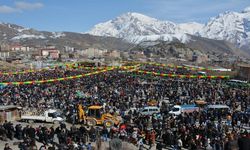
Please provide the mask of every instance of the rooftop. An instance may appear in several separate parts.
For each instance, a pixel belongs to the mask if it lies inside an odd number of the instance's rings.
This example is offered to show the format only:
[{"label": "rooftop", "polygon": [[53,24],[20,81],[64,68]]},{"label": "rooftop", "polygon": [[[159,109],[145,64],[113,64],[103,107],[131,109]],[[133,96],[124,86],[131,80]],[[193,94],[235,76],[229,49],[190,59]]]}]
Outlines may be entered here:
[{"label": "rooftop", "polygon": [[238,64],[239,67],[249,67],[250,69],[250,64]]},{"label": "rooftop", "polygon": [[8,110],[9,109],[20,108],[20,106],[12,105],[1,105],[0,107],[0,111]]}]

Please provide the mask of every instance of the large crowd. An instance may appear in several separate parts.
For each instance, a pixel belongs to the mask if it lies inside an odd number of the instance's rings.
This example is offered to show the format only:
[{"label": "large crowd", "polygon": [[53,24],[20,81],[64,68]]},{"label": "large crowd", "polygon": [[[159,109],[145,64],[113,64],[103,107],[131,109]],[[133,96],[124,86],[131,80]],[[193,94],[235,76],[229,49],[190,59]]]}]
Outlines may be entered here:
[{"label": "large crowd", "polygon": [[[234,150],[238,149],[243,150],[250,150],[250,136],[249,129],[250,125],[249,114],[244,112],[250,107],[250,89],[246,87],[236,88],[225,85],[227,81],[219,79],[187,79],[159,77],[151,75],[145,75],[134,72],[127,72],[123,70],[115,69],[115,70],[82,78],[50,83],[23,85],[16,86],[12,85],[2,87],[0,91],[0,105],[17,105],[23,107],[24,110],[30,110],[42,111],[51,108],[61,110],[72,124],[71,128],[67,128],[63,122],[58,128],[42,126],[42,125],[37,128],[30,126],[23,127],[19,124],[15,126],[9,122],[3,123],[0,127],[0,134],[1,140],[6,140],[15,138],[24,141],[19,144],[20,149],[25,150],[29,147],[36,147],[36,141],[43,143],[43,148],[58,149],[92,149],[91,143],[95,142],[106,141],[117,138],[135,145],[140,149],[149,149],[155,146],[159,150],[167,147],[170,149],[197,149]],[[119,126],[110,128],[106,128],[101,126],[97,127],[76,126],[79,122],[76,114],[78,103],[84,106],[97,105],[105,105],[104,112],[120,116],[123,120]],[[70,69],[59,68],[52,70],[18,75],[4,76],[0,77],[1,81],[21,81],[56,78],[86,73],[92,71],[81,69]],[[230,111],[225,114],[205,111],[195,112],[178,116],[173,116],[168,113],[173,105],[178,104],[194,104],[196,100],[204,100],[209,104],[223,104],[230,107]],[[148,105],[149,100],[156,100],[161,113],[148,116],[144,116],[140,114],[139,109]],[[139,69],[158,72],[184,74],[190,74],[190,71],[183,69],[170,69],[145,65]],[[10,146],[6,143],[6,150]],[[54,141],[56,136],[59,141]]]}]

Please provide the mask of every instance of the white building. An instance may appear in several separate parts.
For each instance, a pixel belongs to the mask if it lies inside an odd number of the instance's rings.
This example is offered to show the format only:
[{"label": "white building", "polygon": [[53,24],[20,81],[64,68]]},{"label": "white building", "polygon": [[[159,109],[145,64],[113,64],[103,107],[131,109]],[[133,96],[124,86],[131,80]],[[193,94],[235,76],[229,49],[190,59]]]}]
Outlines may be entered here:
[{"label": "white building", "polygon": [[104,56],[102,55],[108,51],[106,50],[102,50],[94,48],[89,48],[87,49],[86,49],[82,51],[82,55],[86,55],[88,57],[97,57]]},{"label": "white building", "polygon": [[8,58],[10,56],[10,52],[6,51],[7,52],[1,51],[0,54],[0,58]]},{"label": "white building", "polygon": [[11,46],[11,50],[14,51],[30,51],[30,47],[26,46],[17,45],[15,46]]}]

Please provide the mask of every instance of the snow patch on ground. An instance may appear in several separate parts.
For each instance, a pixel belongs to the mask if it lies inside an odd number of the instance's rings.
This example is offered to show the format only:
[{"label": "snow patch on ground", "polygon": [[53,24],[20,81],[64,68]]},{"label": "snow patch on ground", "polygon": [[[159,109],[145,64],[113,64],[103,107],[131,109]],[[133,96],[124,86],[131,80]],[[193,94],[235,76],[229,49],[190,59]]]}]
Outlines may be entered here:
[{"label": "snow patch on ground", "polygon": [[52,32],[53,35],[49,37],[54,38],[56,38],[54,39],[64,37],[66,35],[62,32]]},{"label": "snow patch on ground", "polygon": [[16,40],[25,39],[44,39],[46,38],[42,35],[35,35],[21,34],[23,35],[19,35],[12,38],[12,40]]},{"label": "snow patch on ground", "polygon": [[19,32],[22,32],[30,29],[28,28],[21,28],[16,30]]},{"label": "snow patch on ground", "polygon": [[186,43],[190,41],[191,39],[191,37],[186,34],[171,34],[173,35],[168,34],[165,34],[161,35],[157,35],[141,36],[136,36],[128,38],[127,37],[127,41],[137,44],[141,42],[148,41],[155,41],[159,40],[164,41],[171,41],[178,40],[183,43]]}]

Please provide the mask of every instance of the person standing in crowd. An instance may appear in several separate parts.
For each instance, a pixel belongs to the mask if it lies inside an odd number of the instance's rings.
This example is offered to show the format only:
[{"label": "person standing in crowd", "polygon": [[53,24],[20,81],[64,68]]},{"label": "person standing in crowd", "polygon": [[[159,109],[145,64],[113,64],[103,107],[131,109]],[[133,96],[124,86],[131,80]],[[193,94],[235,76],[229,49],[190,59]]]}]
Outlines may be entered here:
[{"label": "person standing in crowd", "polygon": [[233,134],[229,134],[228,137],[228,141],[225,143],[224,150],[238,150],[239,149],[238,145],[237,140],[234,139],[234,135]]},{"label": "person standing in crowd", "polygon": [[10,144],[6,143],[4,149],[5,150],[12,150],[9,145]]},{"label": "person standing in crowd", "polygon": [[238,140],[239,150],[249,150],[250,148],[250,138],[246,136],[248,135],[247,131],[244,132],[243,133],[242,131],[241,136]]},{"label": "person standing in crowd", "polygon": [[143,137],[140,137],[138,142],[138,146],[139,150],[143,150],[144,146],[143,139]]},{"label": "person standing in crowd", "polygon": [[[21,125],[16,125],[14,129],[12,124],[6,121],[3,125],[0,125],[0,140],[7,140],[15,138],[19,140],[24,140],[19,145],[21,149],[27,149],[35,145],[36,138],[45,145],[54,143],[59,149],[82,148],[92,149],[90,141],[100,143],[100,136],[105,142],[109,139],[119,138],[129,142],[141,149],[145,147],[152,147],[156,144],[157,149],[162,149],[163,147],[181,149],[189,149],[193,150],[209,148],[214,150],[231,149],[249,150],[249,140],[248,133],[243,133],[239,136],[239,132],[237,128],[242,129],[249,127],[249,116],[244,112],[249,106],[250,93],[249,88],[233,88],[224,86],[228,81],[222,80],[184,78],[182,79],[146,76],[135,72],[132,74],[121,72],[117,69],[112,71],[70,80],[64,80],[59,82],[14,86],[16,85],[10,85],[0,90],[0,104],[5,105],[16,104],[28,109],[32,109],[40,113],[45,110],[53,108],[62,111],[67,117],[67,121],[81,124],[81,128],[74,124],[69,130],[65,123],[61,123],[57,128],[41,126],[35,129],[32,124],[23,128]],[[92,105],[99,105],[103,107],[102,113],[109,113],[122,120],[122,125],[114,126],[111,129],[104,127],[99,131],[96,127],[86,127],[83,109]],[[0,76],[1,81],[15,81],[42,80],[58,78],[88,73],[88,71],[83,69],[57,69],[46,71],[16,75],[4,76]],[[196,99],[204,99],[207,105],[225,105],[231,109],[227,111],[215,110],[208,111],[204,106],[196,112],[187,112],[180,115],[170,115],[168,110],[172,110],[172,106],[177,104],[182,105],[190,104],[195,105]],[[155,106],[162,110],[156,114],[146,116],[141,113],[140,108],[150,105],[149,100],[156,100]],[[173,71],[163,67],[147,65],[142,65],[141,69],[147,71],[153,71],[171,74]],[[173,69],[175,73],[187,75],[193,73],[189,70],[181,69]],[[54,141],[54,135],[59,139]],[[80,111],[80,115],[74,115]],[[236,110],[237,105],[241,106]],[[78,93],[82,93],[80,98]],[[230,132],[230,136],[225,136]],[[162,101],[166,101],[165,105]]]}]

